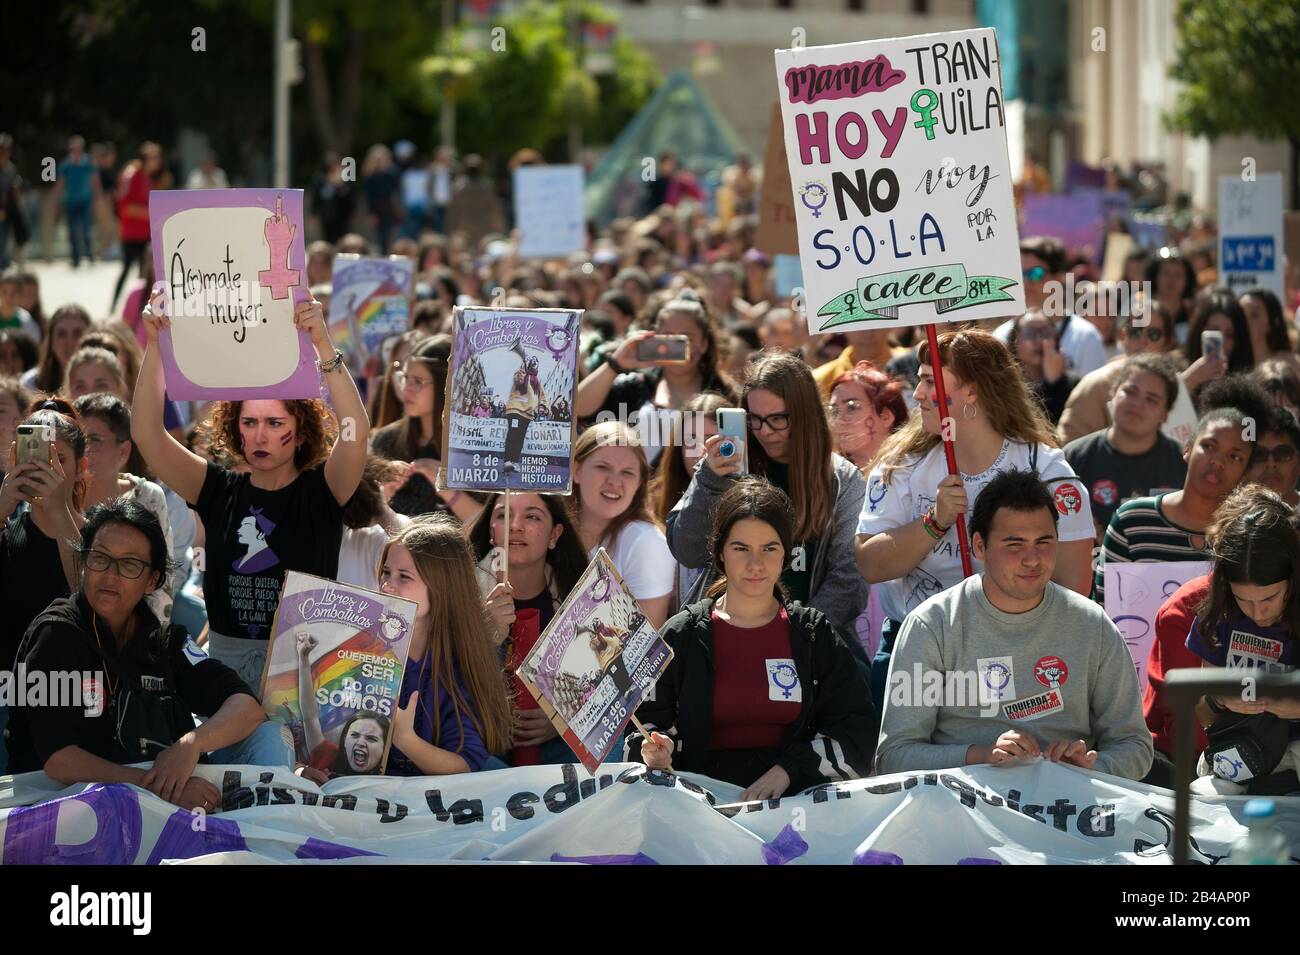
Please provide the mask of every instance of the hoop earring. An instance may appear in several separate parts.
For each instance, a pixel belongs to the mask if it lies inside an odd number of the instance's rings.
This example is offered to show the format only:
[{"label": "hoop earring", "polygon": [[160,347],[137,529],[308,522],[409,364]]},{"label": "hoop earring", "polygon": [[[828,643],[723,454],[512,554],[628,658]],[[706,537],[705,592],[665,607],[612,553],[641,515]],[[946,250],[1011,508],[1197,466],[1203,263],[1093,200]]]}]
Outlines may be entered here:
[{"label": "hoop earring", "polygon": [[978,417],[978,413],[973,401],[963,404],[963,417],[969,420],[974,420]]}]

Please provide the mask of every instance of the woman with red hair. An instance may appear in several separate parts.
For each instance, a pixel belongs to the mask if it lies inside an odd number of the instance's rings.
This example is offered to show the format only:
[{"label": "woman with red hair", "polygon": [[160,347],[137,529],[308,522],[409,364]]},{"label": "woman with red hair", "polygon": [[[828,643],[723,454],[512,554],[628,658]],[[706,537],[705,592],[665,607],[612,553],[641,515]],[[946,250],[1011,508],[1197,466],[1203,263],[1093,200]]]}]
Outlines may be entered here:
[{"label": "woman with red hair", "polygon": [[891,376],[877,369],[870,361],[862,360],[834,380],[827,412],[836,451],[864,471],[887,436],[900,429],[907,422],[909,415],[903,395],[903,385]]}]

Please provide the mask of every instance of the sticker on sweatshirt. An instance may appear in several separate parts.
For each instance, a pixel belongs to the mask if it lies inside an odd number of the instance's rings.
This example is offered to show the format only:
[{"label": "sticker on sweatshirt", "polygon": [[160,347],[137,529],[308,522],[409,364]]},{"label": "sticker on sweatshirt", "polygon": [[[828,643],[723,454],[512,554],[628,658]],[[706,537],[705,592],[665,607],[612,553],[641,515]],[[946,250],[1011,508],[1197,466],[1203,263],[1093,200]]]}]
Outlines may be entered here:
[{"label": "sticker on sweatshirt", "polygon": [[1037,681],[1050,689],[1058,689],[1068,680],[1068,667],[1062,659],[1057,656],[1052,655],[1042,657],[1035,663],[1034,672]]},{"label": "sticker on sweatshirt", "polygon": [[1236,747],[1231,747],[1214,754],[1212,769],[1214,775],[1229,782],[1238,783],[1244,783],[1254,778],[1254,774],[1250,770]]},{"label": "sticker on sweatshirt", "polygon": [[1055,713],[1063,711],[1065,707],[1062,690],[1058,689],[1049,689],[1045,692],[1005,704],[1003,710],[1006,718],[1017,721],[1031,721]]},{"label": "sticker on sweatshirt", "polygon": [[201,648],[197,644],[192,637],[187,637],[182,647],[183,653],[186,658],[191,664],[195,666],[209,659],[208,654]]},{"label": "sticker on sweatshirt", "polygon": [[979,678],[979,697],[981,704],[1013,700],[1016,694],[1014,680],[1013,658],[1009,655],[989,658],[980,658],[976,661]]},{"label": "sticker on sweatshirt", "polygon": [[1283,648],[1281,641],[1241,630],[1233,630],[1230,637],[1226,658],[1226,666],[1231,667],[1258,668],[1267,671],[1283,670],[1290,669],[1279,663]]},{"label": "sticker on sweatshirt", "polygon": [[768,682],[769,700],[784,702],[802,702],[801,685],[792,659],[767,659],[765,662]]}]

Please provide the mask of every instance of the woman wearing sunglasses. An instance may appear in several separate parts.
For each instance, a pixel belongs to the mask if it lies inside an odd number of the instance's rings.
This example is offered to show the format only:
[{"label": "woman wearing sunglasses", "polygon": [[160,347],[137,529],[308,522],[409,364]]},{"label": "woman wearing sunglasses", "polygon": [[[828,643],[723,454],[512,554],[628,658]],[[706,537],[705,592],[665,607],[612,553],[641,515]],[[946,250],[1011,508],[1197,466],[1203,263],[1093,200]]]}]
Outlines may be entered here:
[{"label": "woman wearing sunglasses", "polygon": [[[801,359],[780,351],[763,350],[748,367],[741,400],[749,428],[747,451],[749,473],[764,477],[788,494],[793,504],[795,547],[781,581],[791,598],[821,611],[845,634],[853,634],[854,623],[867,603],[867,588],[853,561],[853,534],[867,487],[854,464],[833,452],[831,435],[812,374]],[[691,483],[666,522],[669,546],[677,560],[686,567],[710,567],[711,557],[708,546],[713,514],[722,495],[740,476],[740,455],[723,455],[724,435],[715,435],[705,441],[705,461],[697,466]],[[682,603],[694,602],[720,570],[712,566]]]},{"label": "woman wearing sunglasses", "polygon": [[479,504],[472,496],[460,491],[439,491],[436,485],[442,442],[442,405],[452,339],[446,335],[435,335],[421,341],[413,347],[401,370],[394,373],[393,382],[402,401],[403,413],[399,419],[377,430],[373,436],[371,450],[386,459],[406,464],[403,475],[385,488],[390,494],[389,506],[395,513],[410,516],[448,510],[464,523],[478,514]]}]

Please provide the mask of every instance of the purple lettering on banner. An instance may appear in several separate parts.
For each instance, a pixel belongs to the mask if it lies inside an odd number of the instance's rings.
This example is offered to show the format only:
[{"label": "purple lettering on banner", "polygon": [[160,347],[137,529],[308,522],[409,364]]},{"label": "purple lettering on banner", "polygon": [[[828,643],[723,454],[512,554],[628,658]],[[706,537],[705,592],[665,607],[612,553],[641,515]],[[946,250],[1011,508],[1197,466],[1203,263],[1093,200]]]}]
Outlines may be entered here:
[{"label": "purple lettering on banner", "polygon": [[168,859],[189,859],[213,853],[232,851],[248,851],[248,847],[236,821],[222,819],[209,815],[204,817],[200,831],[195,831],[195,819],[200,817],[190,811],[182,809],[171,814],[150,853],[145,865],[156,865]]},{"label": "purple lettering on banner", "polygon": [[644,853],[638,852],[634,854],[622,854],[579,856],[566,856],[555,853],[550,858],[551,863],[576,863],[594,865],[658,865],[657,861]]},{"label": "purple lettering on banner", "polygon": [[797,834],[792,825],[787,824],[772,841],[763,844],[760,848],[766,865],[783,865],[807,853],[810,846]]},{"label": "purple lettering on banner", "polygon": [[856,853],[853,860],[853,865],[904,865],[902,857],[896,854],[874,850],[864,850]]},{"label": "purple lettering on banner", "polygon": [[381,856],[383,854],[346,846],[318,839],[310,836],[295,852],[295,857],[301,859],[335,860],[363,856]]},{"label": "purple lettering on banner", "polygon": [[965,857],[958,861],[957,865],[1002,865],[1003,863],[998,860],[981,857]]},{"label": "purple lettering on banner", "polygon": [[[12,810],[7,817],[1,863],[8,865],[20,864],[123,865],[133,863],[140,847],[142,827],[142,816],[137,794],[125,785],[112,784],[93,787],[82,793],[29,807]],[[57,845],[56,838],[59,811],[71,801],[81,802],[91,809],[96,819],[96,834],[87,842],[76,845]]]}]

